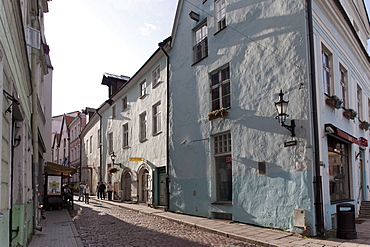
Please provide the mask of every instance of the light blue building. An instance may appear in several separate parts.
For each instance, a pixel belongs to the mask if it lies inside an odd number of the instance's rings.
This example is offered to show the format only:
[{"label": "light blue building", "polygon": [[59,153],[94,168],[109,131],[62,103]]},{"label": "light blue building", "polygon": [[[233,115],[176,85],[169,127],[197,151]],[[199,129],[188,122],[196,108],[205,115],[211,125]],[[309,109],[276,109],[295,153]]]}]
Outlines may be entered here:
[{"label": "light blue building", "polygon": [[[168,171],[170,176],[170,211],[206,217],[233,220],[268,227],[300,232],[306,229],[313,235],[335,227],[337,203],[348,202],[356,205],[356,216],[362,200],[369,200],[369,172],[367,139],[369,134],[359,126],[360,121],[370,121],[369,58],[365,48],[370,28],[363,1],[355,1],[342,6],[341,1],[281,0],[253,1],[229,0],[180,0],[174,22],[170,54],[170,162]],[[277,119],[275,104],[281,99],[289,101],[286,114]],[[338,109],[328,104],[334,94],[346,102]],[[342,115],[349,107],[359,112],[354,121]],[[280,126],[278,120],[283,121],[286,116],[286,122]]]}]

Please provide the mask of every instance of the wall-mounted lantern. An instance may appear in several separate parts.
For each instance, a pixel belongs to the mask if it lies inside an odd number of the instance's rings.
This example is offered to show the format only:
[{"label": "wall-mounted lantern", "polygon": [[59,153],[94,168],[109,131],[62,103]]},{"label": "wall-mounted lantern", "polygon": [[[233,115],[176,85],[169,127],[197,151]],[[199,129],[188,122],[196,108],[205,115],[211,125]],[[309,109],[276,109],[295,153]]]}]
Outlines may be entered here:
[{"label": "wall-mounted lantern", "polygon": [[285,124],[286,118],[290,115],[286,114],[289,101],[285,101],[283,98],[284,94],[281,89],[279,96],[279,101],[274,103],[278,114],[275,118],[279,120],[277,121],[281,124],[280,125],[287,129],[291,132],[291,136],[294,137],[295,135],[295,129],[296,125],[295,124],[295,120],[291,120],[291,125],[287,125]]}]

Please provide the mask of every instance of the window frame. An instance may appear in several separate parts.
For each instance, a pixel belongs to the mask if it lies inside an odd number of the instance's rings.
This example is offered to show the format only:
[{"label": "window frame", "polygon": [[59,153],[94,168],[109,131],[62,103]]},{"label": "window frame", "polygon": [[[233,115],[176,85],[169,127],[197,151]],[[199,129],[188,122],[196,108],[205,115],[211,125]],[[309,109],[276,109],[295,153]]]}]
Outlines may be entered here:
[{"label": "window frame", "polygon": [[161,104],[161,101],[158,102],[152,106],[152,112],[153,130],[153,136],[160,134],[162,131],[161,112],[160,108]]},{"label": "window frame", "polygon": [[216,33],[226,28],[226,4],[225,0],[217,0],[214,2],[215,6],[214,5],[215,13],[215,17],[216,15],[215,21]]},{"label": "window frame", "polygon": [[363,120],[363,101],[362,103],[363,96],[362,89],[358,83],[357,86],[357,91],[356,89],[357,95],[357,110],[358,118],[361,120]]},{"label": "window frame", "polygon": [[[210,84],[211,90],[211,111],[219,110],[219,109],[223,108],[227,109],[231,108],[231,90],[230,73],[230,69],[229,65],[226,65],[217,70],[210,74],[211,86]],[[226,74],[222,74],[227,70],[227,78],[223,78]],[[217,93],[219,98],[215,98],[216,94]],[[217,75],[217,82],[214,81],[216,78]],[[215,106],[218,105],[218,107]],[[228,93],[227,91],[228,88]],[[226,91],[225,93],[223,92]]]},{"label": "window frame", "polygon": [[[333,60],[332,53],[323,45],[322,44],[321,58],[322,74],[322,78],[324,89],[324,93],[329,96],[331,96],[334,91],[332,79]],[[325,62],[324,60],[325,57]]]},{"label": "window frame", "polygon": [[113,132],[109,132],[108,135],[108,154],[112,154],[113,150]]},{"label": "window frame", "polygon": [[339,64],[340,85],[341,85],[342,96],[343,108],[347,108],[348,106],[348,72],[345,67],[341,64]]},{"label": "window frame", "polygon": [[122,100],[122,112],[127,110],[128,108],[127,95],[123,97]]},{"label": "window frame", "polygon": [[129,147],[129,128],[128,123],[126,123],[122,125],[122,130],[123,136],[122,143],[122,147],[125,148]]},{"label": "window frame", "polygon": [[[193,30],[194,36],[193,55],[193,64],[195,64],[202,60],[208,56],[208,29],[206,20],[202,22],[194,29]],[[198,38],[199,31],[200,33],[199,37]]]},{"label": "window frame", "polygon": [[153,88],[157,87],[160,82],[161,76],[161,68],[159,64],[152,72],[152,88]]},{"label": "window frame", "polygon": [[139,86],[139,90],[140,98],[142,98],[146,96],[147,94],[147,82],[145,78],[144,80],[140,82]]},{"label": "window frame", "polygon": [[146,141],[147,139],[147,115],[146,110],[139,115],[139,141],[142,142]]}]

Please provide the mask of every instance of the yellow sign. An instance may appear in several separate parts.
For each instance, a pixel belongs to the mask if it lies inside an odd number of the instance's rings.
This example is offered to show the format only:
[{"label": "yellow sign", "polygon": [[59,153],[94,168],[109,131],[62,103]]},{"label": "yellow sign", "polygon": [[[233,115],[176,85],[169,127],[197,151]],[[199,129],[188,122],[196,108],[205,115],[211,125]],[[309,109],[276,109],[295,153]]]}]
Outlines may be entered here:
[{"label": "yellow sign", "polygon": [[141,161],[144,160],[140,157],[130,157],[130,161]]}]

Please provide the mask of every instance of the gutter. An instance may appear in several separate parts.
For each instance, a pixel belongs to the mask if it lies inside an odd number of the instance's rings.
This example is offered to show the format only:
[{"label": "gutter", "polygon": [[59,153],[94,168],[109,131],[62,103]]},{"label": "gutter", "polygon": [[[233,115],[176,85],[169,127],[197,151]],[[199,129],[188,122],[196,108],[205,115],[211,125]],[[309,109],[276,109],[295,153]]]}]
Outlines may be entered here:
[{"label": "gutter", "polygon": [[318,112],[317,111],[318,107],[317,102],[317,97],[316,80],[314,45],[313,29],[312,4],[312,0],[307,0],[308,25],[309,37],[309,56],[310,60],[309,67],[310,65],[310,70],[312,105],[312,121],[313,127],[314,149],[314,169],[315,173],[314,182],[314,201],[316,224],[315,223],[316,230],[316,234],[320,234],[324,233],[323,205],[322,198],[322,178],[320,172],[320,160],[319,137]]},{"label": "gutter", "polygon": [[160,48],[165,55],[167,59],[166,62],[166,74],[167,72],[166,81],[166,87],[167,85],[166,92],[167,99],[166,106],[166,206],[165,210],[169,212],[170,206],[170,192],[169,188],[170,178],[170,174],[169,170],[170,166],[170,159],[169,146],[170,134],[169,113],[170,109],[169,104],[170,100],[169,85],[170,81],[169,77],[170,71],[169,67],[170,63],[170,58],[169,54],[165,51],[164,47],[171,39],[171,37],[170,37],[158,44]]}]

